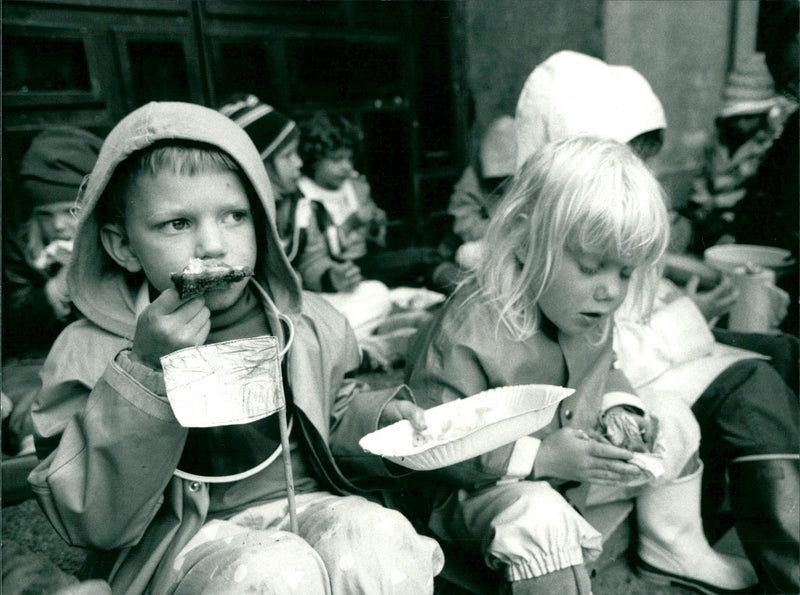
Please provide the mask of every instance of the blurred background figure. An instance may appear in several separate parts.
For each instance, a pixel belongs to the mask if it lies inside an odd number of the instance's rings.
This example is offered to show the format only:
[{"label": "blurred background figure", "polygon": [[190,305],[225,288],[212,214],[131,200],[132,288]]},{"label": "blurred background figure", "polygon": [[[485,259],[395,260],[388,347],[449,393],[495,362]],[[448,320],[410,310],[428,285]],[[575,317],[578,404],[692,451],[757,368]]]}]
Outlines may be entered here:
[{"label": "blurred background figure", "polygon": [[503,115],[492,121],[481,137],[473,153],[472,163],[467,166],[453,189],[453,193],[449,200],[448,212],[453,218],[453,231],[462,242],[456,253],[456,260],[463,268],[472,268],[482,254],[482,239],[486,231],[490,218],[499,203],[507,181],[514,173],[516,166],[516,146],[514,117]]},{"label": "blurred background figure", "polygon": [[78,221],[74,213],[79,187],[94,165],[103,140],[88,131],[72,127],[60,127],[44,131],[35,137],[21,161],[19,173],[19,200],[30,208],[29,215],[17,228],[4,224],[3,239],[2,304],[3,393],[13,402],[13,409],[4,422],[3,453],[14,454],[31,450],[29,413],[30,401],[39,385],[38,370],[53,341],[61,330],[75,318],[66,281],[67,266],[71,256],[73,235]]},{"label": "blurred background figure", "polygon": [[732,241],[728,229],[734,217],[732,209],[745,195],[772,144],[781,131],[787,114],[781,105],[775,92],[773,80],[767,68],[764,53],[755,53],[739,61],[728,75],[723,93],[723,104],[715,121],[715,133],[711,143],[706,149],[702,175],[695,181],[694,192],[687,206],[686,214],[692,220],[694,233],[692,249],[697,252],[720,241]]},{"label": "blurred background figure", "polygon": [[[283,247],[304,288],[319,293],[345,316],[353,329],[364,356],[364,369],[388,369],[401,363],[410,337],[415,334],[418,326],[430,318],[424,307],[419,309],[398,307],[389,288],[382,281],[363,278],[360,268],[348,256],[348,251],[342,248],[341,234],[323,202],[306,197],[298,186],[304,161],[298,153],[301,135],[295,121],[251,94],[235,94],[225,100],[219,111],[229,117],[246,131],[258,149],[272,185],[276,203],[276,224]],[[334,177],[337,167],[352,173],[352,164],[328,164],[323,179]],[[343,186],[352,179],[343,177],[336,182]],[[384,222],[381,226],[385,234],[385,218],[378,215]]]}]

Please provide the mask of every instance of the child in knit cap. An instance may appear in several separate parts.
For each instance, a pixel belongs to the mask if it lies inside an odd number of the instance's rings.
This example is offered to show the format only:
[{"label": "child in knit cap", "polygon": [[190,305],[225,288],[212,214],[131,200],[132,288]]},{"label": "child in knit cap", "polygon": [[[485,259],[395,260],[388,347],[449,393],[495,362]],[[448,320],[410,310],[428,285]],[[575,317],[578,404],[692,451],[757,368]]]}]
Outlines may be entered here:
[{"label": "child in knit cap", "polygon": [[766,153],[781,130],[783,117],[772,79],[762,53],[754,53],[739,61],[728,75],[723,94],[723,104],[715,121],[715,136],[705,152],[705,162],[701,177],[695,181],[695,190],[687,210],[695,224],[694,247],[699,251],[718,242],[726,234],[733,217],[731,210],[744,196]]},{"label": "child in knit cap", "polygon": [[251,94],[236,94],[226,99],[219,111],[229,117],[245,130],[258,148],[276,195],[276,222],[282,244],[291,264],[298,273],[305,289],[318,292],[347,318],[365,355],[364,368],[389,368],[399,363],[411,335],[421,323],[430,319],[426,312],[420,312],[418,316],[406,316],[399,325],[397,316],[387,324],[393,305],[389,288],[381,281],[364,279],[358,266],[341,252],[340,236],[326,207],[322,202],[305,197],[298,187],[303,161],[298,153],[300,131],[293,120]]},{"label": "child in knit cap", "polygon": [[345,314],[359,339],[369,335],[385,318],[391,308],[388,288],[380,281],[364,281],[358,266],[348,259],[332,259],[327,242],[335,237],[335,228],[323,203],[305,198],[298,188],[303,162],[297,152],[300,134],[295,122],[254,95],[238,94],[227,99],[219,111],[232,119],[244,129],[257,146],[276,194],[276,221],[282,244],[291,263],[300,276],[305,289],[321,293]]},{"label": "child in knit cap", "polygon": [[77,220],[73,213],[76,195],[85,175],[91,172],[103,140],[90,132],[72,127],[60,127],[44,131],[35,137],[22,159],[19,172],[20,194],[31,214],[18,229],[4,228],[3,240],[2,311],[3,391],[13,405],[13,412],[4,420],[3,451],[8,454],[19,454],[31,450],[29,413],[31,400],[39,385],[38,372],[43,359],[57,335],[74,317],[66,282],[67,265],[71,256],[72,242]]},{"label": "child in knit cap", "polygon": [[22,194],[32,213],[14,238],[9,237],[4,246],[3,271],[3,355],[31,355],[31,350],[40,347],[41,355],[45,354],[51,342],[64,326],[71,313],[70,301],[66,285],[66,266],[71,254],[72,240],[77,220],[72,211],[78,189],[84,177],[94,165],[102,140],[89,132],[77,128],[63,127],[44,131],[35,137],[22,160],[19,175]]}]

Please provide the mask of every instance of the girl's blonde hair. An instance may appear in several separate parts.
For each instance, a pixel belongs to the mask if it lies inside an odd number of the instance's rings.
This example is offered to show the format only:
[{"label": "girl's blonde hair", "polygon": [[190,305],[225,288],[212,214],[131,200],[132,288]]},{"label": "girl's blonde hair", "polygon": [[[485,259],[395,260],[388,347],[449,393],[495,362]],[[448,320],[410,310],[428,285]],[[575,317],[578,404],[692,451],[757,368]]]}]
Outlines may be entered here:
[{"label": "girl's blonde hair", "polygon": [[637,268],[630,284],[646,310],[650,303],[660,271],[657,265],[667,246],[669,235],[669,224],[663,191],[644,163],[626,146],[616,142],[588,137],[573,137],[549,143],[530,156],[517,172],[487,230],[484,257],[471,275],[477,286],[477,297],[491,302],[499,312],[500,320],[517,339],[526,340],[539,328],[538,301],[559,267],[566,249],[598,254],[628,263]]}]

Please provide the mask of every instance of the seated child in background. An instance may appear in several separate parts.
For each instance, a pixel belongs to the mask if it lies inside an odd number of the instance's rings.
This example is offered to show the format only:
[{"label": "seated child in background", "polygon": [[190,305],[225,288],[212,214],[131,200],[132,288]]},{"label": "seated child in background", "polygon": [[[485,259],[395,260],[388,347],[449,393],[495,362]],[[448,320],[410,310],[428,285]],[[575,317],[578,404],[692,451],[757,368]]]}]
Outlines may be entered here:
[{"label": "seated child in background", "polygon": [[506,182],[516,169],[515,140],[516,130],[513,117],[502,115],[491,122],[482,136],[474,153],[473,164],[467,167],[454,187],[447,211],[453,218],[453,231],[463,242],[456,252],[456,260],[463,268],[471,268],[476,265],[482,251],[482,240],[491,216],[499,203]]},{"label": "seated child in background", "polygon": [[[663,278],[659,283],[657,303],[649,319],[624,304],[616,316],[616,344],[618,363],[642,398],[654,400],[681,400],[690,405],[700,423],[703,438],[700,451],[707,470],[703,477],[704,514],[715,516],[726,492],[738,504],[731,509],[738,532],[767,589],[800,591],[798,524],[795,516],[786,512],[800,507],[800,474],[798,470],[798,342],[796,336],[738,333],[716,329],[711,334],[705,321],[725,311],[735,294],[727,281],[710,291],[696,292],[697,280],[690,281],[685,292]],[[548,142],[576,134],[586,133],[627,143],[643,159],[653,158],[660,149],[666,124],[662,105],[643,76],[630,67],[609,65],[599,59],[574,52],[558,52],[536,67],[526,82],[517,104],[518,160],[523,160]],[[769,364],[759,359],[762,352],[772,358]]]},{"label": "seated child in background", "polygon": [[[302,289],[285,255],[275,225],[275,207],[268,177],[254,144],[240,127],[214,110],[185,103],[151,103],[130,113],[110,132],[82,195],[81,216],[68,278],[71,297],[85,319],[68,326],[53,345],[42,371],[43,387],[32,410],[39,464],[29,478],[42,508],[60,535],[72,545],[106,551],[116,559],[108,580],[115,592],[194,593],[204,592],[349,593],[432,593],[434,575],[442,568],[443,556],[434,540],[417,535],[406,518],[352,493],[357,489],[340,471],[330,454],[332,446],[358,441],[362,433],[405,417],[418,426],[420,410],[393,390],[365,393],[343,378],[360,363],[356,341],[345,319],[324,300]],[[178,424],[166,391],[160,358],[182,348],[237,340],[244,357],[252,340],[273,335],[286,355],[280,374],[274,359],[277,390],[285,390],[287,415],[290,419],[289,454],[276,447],[274,416],[243,424],[189,429]],[[252,268],[254,276],[182,300],[170,278],[193,258]],[[297,495],[299,534],[289,533],[283,465],[285,455],[291,458]],[[379,460],[375,459],[374,474],[389,475]]]},{"label": "seated child in background", "polygon": [[342,293],[342,298],[335,304],[345,315],[358,338],[369,335],[389,313],[391,306],[388,288],[380,281],[363,281],[359,268],[350,260],[335,260],[331,258],[324,233],[328,230],[329,214],[322,203],[308,199],[299,191],[297,183],[301,176],[302,159],[298,156],[299,131],[294,121],[252,95],[239,95],[228,98],[219,111],[229,117],[246,131],[260,153],[275,193],[276,209],[276,226],[287,257],[301,278],[304,288],[327,295]]},{"label": "seated child in background", "polygon": [[715,133],[712,143],[707,147],[702,175],[695,183],[694,192],[685,209],[693,224],[692,250],[700,254],[706,248],[726,239],[734,215],[732,209],[744,196],[770,147],[782,128],[782,112],[772,78],[767,68],[763,54],[755,53],[739,61],[728,75],[723,94],[723,105],[715,121]]},{"label": "seated child in background", "polygon": [[260,153],[276,196],[276,227],[288,259],[300,276],[304,288],[319,293],[347,318],[361,347],[366,352],[370,364],[389,369],[405,354],[408,337],[431,317],[424,309],[402,319],[392,315],[392,322],[402,320],[403,324],[387,324],[391,332],[376,332],[386,322],[393,310],[391,291],[380,281],[363,279],[359,267],[350,260],[332,257],[333,250],[330,245],[337,246],[338,234],[325,207],[321,202],[304,197],[297,186],[303,162],[297,152],[300,134],[294,121],[252,95],[240,94],[229,97],[219,110],[244,128]]},{"label": "seated child in background", "polygon": [[[669,229],[661,188],[642,162],[625,145],[581,136],[552,143],[535,152],[519,169],[489,226],[485,240],[492,248],[454,293],[433,325],[415,346],[416,356],[407,368],[408,384],[426,408],[498,387],[541,383],[575,388],[546,427],[517,442],[436,472],[443,480],[436,484],[429,526],[437,535],[459,547],[479,547],[489,567],[502,571],[513,593],[590,593],[590,581],[585,566],[601,553],[602,537],[578,512],[584,505],[625,500],[636,495],[639,528],[638,563],[640,571],[660,581],[675,580],[690,586],[712,585],[714,589],[741,589],[757,582],[748,561],[714,553],[703,535],[699,498],[702,464],[696,459],[700,433],[688,407],[678,401],[655,402],[646,408],[614,364],[611,341],[614,313],[624,301],[630,283],[648,287],[657,277],[656,265],[667,246]],[[633,454],[602,439],[595,429],[601,416],[611,409],[636,411],[634,432],[661,443],[665,473],[659,481],[631,462]],[[656,434],[646,411],[659,420]]]},{"label": "seated child in background", "polygon": [[[15,405],[3,434],[4,451],[20,449],[20,440],[30,436],[30,403],[39,385],[38,370],[57,335],[75,318],[66,282],[67,267],[72,251],[72,242],[77,220],[73,212],[79,186],[94,164],[103,140],[89,132],[71,127],[60,127],[41,132],[32,141],[20,164],[19,179],[20,194],[19,201],[31,209],[30,217],[23,222],[20,229],[14,229],[4,220],[2,282],[2,323],[3,391]],[[31,441],[22,451],[33,450]]]},{"label": "seated child in background", "polygon": [[386,250],[386,213],[375,205],[367,180],[354,169],[354,156],[361,143],[361,130],[340,115],[319,112],[300,123],[300,155],[302,159],[304,175],[297,184],[303,195],[325,205],[338,232],[335,238],[329,238],[329,245],[333,257],[351,260],[358,265],[365,278],[383,280],[389,287],[406,286],[423,286],[437,290],[447,290],[452,287],[455,265],[445,261],[435,248],[423,247],[411,247],[395,250]]}]

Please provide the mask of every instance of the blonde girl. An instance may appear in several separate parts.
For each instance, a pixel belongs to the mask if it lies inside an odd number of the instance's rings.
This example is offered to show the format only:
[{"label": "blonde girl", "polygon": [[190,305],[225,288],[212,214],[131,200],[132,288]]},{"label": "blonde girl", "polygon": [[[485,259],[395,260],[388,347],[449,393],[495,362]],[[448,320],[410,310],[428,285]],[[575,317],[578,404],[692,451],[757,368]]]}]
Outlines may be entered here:
[{"label": "blonde girl", "polygon": [[[541,383],[575,388],[548,426],[509,445],[436,472],[440,480],[432,490],[428,525],[437,536],[461,548],[478,548],[488,566],[501,572],[509,593],[590,593],[590,584],[585,565],[596,559],[602,548],[602,535],[577,511],[592,505],[637,498],[639,570],[656,569],[652,576],[721,593],[756,583],[748,563],[716,554],[704,539],[699,511],[699,482],[702,468],[696,457],[700,432],[689,408],[672,402],[648,413],[614,362],[611,333],[613,317],[633,283],[648,288],[658,276],[656,266],[668,243],[668,220],[659,184],[632,150],[616,142],[577,137],[552,143],[530,157],[519,170],[487,230],[488,250],[483,261],[459,287],[417,346],[406,375],[420,405],[426,408],[495,387]],[[600,417],[611,410],[631,413],[639,435],[659,453],[660,468],[646,466],[629,450],[611,445],[597,430]],[[699,570],[710,566],[721,584],[708,585]],[[688,565],[698,573],[687,577],[677,571]]]}]

